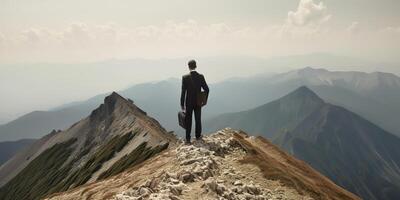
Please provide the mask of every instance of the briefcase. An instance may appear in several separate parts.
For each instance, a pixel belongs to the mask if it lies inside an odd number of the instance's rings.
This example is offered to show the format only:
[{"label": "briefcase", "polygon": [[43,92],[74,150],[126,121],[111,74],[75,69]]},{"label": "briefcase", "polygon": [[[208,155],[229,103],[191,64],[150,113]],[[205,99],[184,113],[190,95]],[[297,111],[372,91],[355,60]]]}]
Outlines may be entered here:
[{"label": "briefcase", "polygon": [[202,91],[198,93],[197,96],[197,105],[202,107],[203,106],[207,104],[208,94],[204,91]]},{"label": "briefcase", "polygon": [[186,113],[184,111],[180,111],[179,113],[178,111],[178,118],[179,124],[182,128],[186,129],[186,123],[185,119],[186,117]]}]

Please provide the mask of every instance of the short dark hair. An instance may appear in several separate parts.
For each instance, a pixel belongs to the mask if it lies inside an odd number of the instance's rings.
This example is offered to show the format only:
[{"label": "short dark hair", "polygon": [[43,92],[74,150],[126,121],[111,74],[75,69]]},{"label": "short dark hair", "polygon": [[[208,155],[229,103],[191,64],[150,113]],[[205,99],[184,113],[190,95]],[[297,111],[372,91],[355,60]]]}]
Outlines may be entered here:
[{"label": "short dark hair", "polygon": [[195,60],[190,60],[188,63],[188,65],[189,69],[193,70],[194,69],[197,67],[196,62]]}]

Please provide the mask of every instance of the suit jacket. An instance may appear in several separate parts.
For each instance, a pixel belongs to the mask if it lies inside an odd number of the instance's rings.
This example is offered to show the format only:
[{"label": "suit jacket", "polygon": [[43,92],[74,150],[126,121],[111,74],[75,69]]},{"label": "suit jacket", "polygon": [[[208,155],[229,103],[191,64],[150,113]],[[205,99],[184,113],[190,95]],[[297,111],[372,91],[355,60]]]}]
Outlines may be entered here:
[{"label": "suit jacket", "polygon": [[183,76],[182,78],[182,82],[181,99],[180,99],[182,107],[186,105],[186,107],[193,106],[197,105],[197,95],[200,91],[201,93],[201,87],[207,94],[208,96],[209,92],[209,88],[207,84],[203,75],[196,72],[196,71],[192,71],[188,74]]}]

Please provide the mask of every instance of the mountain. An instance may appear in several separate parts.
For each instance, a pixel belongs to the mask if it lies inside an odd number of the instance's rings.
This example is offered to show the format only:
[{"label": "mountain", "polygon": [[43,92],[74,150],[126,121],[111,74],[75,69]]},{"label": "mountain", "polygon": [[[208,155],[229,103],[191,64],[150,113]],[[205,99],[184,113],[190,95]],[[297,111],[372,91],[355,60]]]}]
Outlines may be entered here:
[{"label": "mountain", "polygon": [[250,137],[246,133],[230,129],[224,129],[215,133],[205,136],[203,141],[195,142],[191,145],[185,145],[181,143],[171,148],[133,168],[129,169],[119,175],[78,187],[74,189],[48,196],[46,199],[68,200],[73,199],[115,199],[119,200],[138,199],[230,199],[234,200],[245,199],[314,199],[355,200],[360,198],[338,186],[303,162],[292,157],[282,151],[267,140],[261,137]]},{"label": "mountain", "polygon": [[[91,111],[97,107],[108,94],[101,94],[84,101],[63,105],[48,111],[34,111],[8,123],[0,126],[0,141],[16,140],[29,137],[30,138],[39,138],[54,129],[58,130],[68,128],[68,126],[90,114]],[[150,116],[156,114],[156,116],[162,119],[162,124],[172,124],[172,118],[165,116],[165,113],[170,113],[177,110],[179,107],[178,103],[175,107],[169,105],[171,105],[178,101],[178,95],[166,95],[162,91],[168,92],[171,91],[175,91],[178,86],[178,80],[173,79],[154,83],[138,84],[120,92],[118,92],[122,95],[135,100],[135,104],[139,105],[149,112]],[[165,106],[156,102],[161,98],[156,95],[165,95],[164,102],[165,100],[167,106]],[[157,87],[160,92],[158,93],[148,92],[150,91],[155,91]],[[172,128],[167,126],[170,130]]]},{"label": "mountain", "polygon": [[90,107],[85,105],[76,106],[60,110],[52,111],[35,111],[27,114],[17,119],[6,124],[0,126],[0,141],[17,140],[25,138],[38,138],[42,137],[45,133],[49,133],[52,129],[63,129],[80,119],[84,116],[90,113]]},{"label": "mountain", "polygon": [[22,149],[27,147],[32,144],[35,140],[36,139],[20,139],[22,140],[14,141],[0,142],[0,153],[1,151],[0,158],[0,166],[13,156],[15,153]]},{"label": "mountain", "polygon": [[344,108],[327,104],[313,113],[302,123],[292,131],[286,132],[282,137],[284,138],[280,144],[285,150],[300,159],[305,161],[339,185],[366,199],[400,199],[400,139],[355,114],[350,112]]},{"label": "mountain", "polygon": [[323,100],[319,98],[316,94],[305,87],[300,87],[300,88],[278,100],[272,102],[250,110],[234,113],[223,114],[205,121],[206,131],[213,131],[229,126],[233,128],[242,129],[250,133],[262,135],[268,138],[274,138],[276,133],[284,130],[282,129],[293,129],[315,110],[324,104]]},{"label": "mountain", "polygon": [[205,136],[203,141],[197,141],[192,145],[185,145],[173,134],[168,132],[155,120],[131,101],[114,92],[104,99],[104,103],[91,112],[89,116],[77,122],[64,131],[53,131],[35,142],[29,147],[20,151],[0,167],[0,198],[5,200],[22,199],[130,199],[140,198],[165,199],[196,199],[201,195],[206,199],[264,199],[268,198],[281,199],[359,199],[358,197],[338,186],[303,162],[298,160],[283,152],[267,140],[261,137],[253,138],[243,132],[230,129],[225,129],[209,136]]},{"label": "mountain", "polygon": [[176,142],[175,136],[164,129],[160,124],[131,102],[123,98],[115,92],[105,98],[103,103],[87,117],[74,124],[64,131],[54,131],[38,140],[29,147],[19,152],[12,158],[0,167],[0,199],[40,199],[52,193],[64,191],[96,180],[100,180],[119,173],[130,167],[137,165]]},{"label": "mountain", "polygon": [[[210,94],[208,104],[203,110],[203,120],[225,113],[249,110],[279,98],[301,86],[305,85],[327,102],[341,106],[363,117],[393,134],[400,136],[399,114],[400,108],[396,102],[400,102],[400,78],[392,74],[376,72],[370,73],[346,71],[330,71],[322,69],[308,68],[301,69],[274,75],[262,75],[245,78],[229,79],[218,83],[210,84]],[[88,115],[108,94],[102,94],[85,101],[65,105],[49,111],[34,112],[4,125],[0,125],[0,141],[16,140],[28,137],[39,138],[54,129],[65,129],[72,123]],[[183,135],[183,131],[177,126],[176,113],[179,109],[180,85],[180,79],[170,79],[162,81],[146,83],[135,85],[119,92],[122,96],[133,99],[135,104],[143,108],[152,116],[156,117],[167,130],[173,130],[178,134]]]},{"label": "mountain", "polygon": [[400,136],[400,127],[398,123],[400,119],[398,115],[400,108],[397,103],[400,102],[400,77],[389,73],[375,72],[371,73],[357,72],[352,72],[330,71],[323,69],[308,68],[303,69],[278,75],[269,80],[269,84],[282,85],[295,85],[293,86],[305,85],[317,93],[321,98],[330,103],[344,107],[354,112],[375,123],[393,134]]},{"label": "mountain", "polygon": [[327,103],[320,98],[312,91],[306,87],[301,87],[291,93],[277,100],[248,111],[222,115],[208,121],[205,126],[212,130],[232,124],[234,128],[239,128],[249,132],[273,138],[276,144],[297,158],[303,160],[339,185],[366,199],[400,199],[400,139],[361,117],[344,108]]}]

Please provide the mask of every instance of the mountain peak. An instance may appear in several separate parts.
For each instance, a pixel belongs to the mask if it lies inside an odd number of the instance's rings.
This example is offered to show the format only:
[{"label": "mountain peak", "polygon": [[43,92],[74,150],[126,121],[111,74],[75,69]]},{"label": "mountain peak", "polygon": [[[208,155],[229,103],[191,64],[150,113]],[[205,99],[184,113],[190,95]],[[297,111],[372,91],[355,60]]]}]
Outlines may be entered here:
[{"label": "mountain peak", "polygon": [[114,104],[119,100],[125,101],[123,100],[125,100],[122,96],[117,93],[118,92],[113,91],[109,96],[105,97],[104,102],[104,104],[108,104],[110,105]]},{"label": "mountain peak", "polygon": [[327,70],[322,68],[306,67],[298,70],[299,73],[308,74],[320,73],[325,72],[330,72]]},{"label": "mountain peak", "polygon": [[100,105],[97,109],[93,110],[91,114],[90,115],[90,119],[93,121],[99,120],[103,120],[112,116],[114,112],[118,115],[128,112],[128,110],[133,112],[136,114],[146,115],[147,113],[142,110],[134,104],[132,100],[128,100],[123,97],[117,93],[113,91],[110,95],[105,97],[104,99],[104,103]]},{"label": "mountain peak", "polygon": [[319,102],[324,102],[317,94],[306,86],[302,86],[298,88],[281,99],[308,99]]}]

